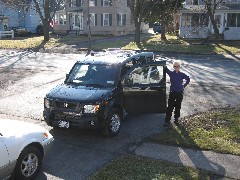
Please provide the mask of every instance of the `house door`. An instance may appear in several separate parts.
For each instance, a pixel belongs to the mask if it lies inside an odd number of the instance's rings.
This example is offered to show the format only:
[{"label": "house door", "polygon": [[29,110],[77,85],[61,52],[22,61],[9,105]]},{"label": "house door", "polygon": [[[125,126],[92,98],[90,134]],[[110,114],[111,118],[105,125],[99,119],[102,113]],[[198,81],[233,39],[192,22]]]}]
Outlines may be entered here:
[{"label": "house door", "polygon": [[166,75],[164,67],[167,63],[164,61],[158,62],[151,62],[144,64],[134,65],[128,72],[124,77],[122,82],[123,88],[123,96],[124,106],[125,110],[129,113],[166,113]]},{"label": "house door", "polygon": [[73,29],[79,30],[83,30],[83,14],[81,13],[79,14],[75,14],[74,16],[74,20]]},{"label": "house door", "polygon": [[[221,14],[216,13],[214,16],[214,17],[216,21],[217,26],[219,30],[219,33],[222,34],[223,32],[223,15]],[[214,33],[213,25],[211,29],[212,33]]]}]

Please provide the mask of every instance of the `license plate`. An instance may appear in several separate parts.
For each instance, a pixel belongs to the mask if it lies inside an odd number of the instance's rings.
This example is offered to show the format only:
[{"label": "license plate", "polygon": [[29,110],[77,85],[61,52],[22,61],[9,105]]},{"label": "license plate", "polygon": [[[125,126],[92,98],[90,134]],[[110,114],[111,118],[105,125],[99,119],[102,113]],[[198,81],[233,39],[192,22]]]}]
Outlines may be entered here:
[{"label": "license plate", "polygon": [[69,122],[68,121],[64,121],[60,120],[58,123],[58,126],[64,128],[69,128]]}]

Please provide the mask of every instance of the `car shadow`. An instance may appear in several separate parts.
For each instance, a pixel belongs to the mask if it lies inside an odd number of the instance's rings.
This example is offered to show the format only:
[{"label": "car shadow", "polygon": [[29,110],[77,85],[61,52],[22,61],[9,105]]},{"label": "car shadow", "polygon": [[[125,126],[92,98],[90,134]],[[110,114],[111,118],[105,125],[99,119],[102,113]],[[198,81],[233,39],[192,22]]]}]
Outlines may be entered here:
[{"label": "car shadow", "polygon": [[122,123],[122,128],[120,132],[117,136],[113,137],[106,137],[102,135],[100,130],[74,129],[51,129],[50,132],[54,137],[55,141],[53,147],[45,157],[43,161],[43,165],[42,172],[36,180],[41,180],[44,173],[47,174],[47,177],[56,177],[62,179],[86,179],[94,173],[99,169],[109,162],[124,154],[129,153],[129,148],[138,142],[145,137],[153,134],[159,131],[161,123],[163,120],[163,114],[146,114],[144,115],[128,115]]}]

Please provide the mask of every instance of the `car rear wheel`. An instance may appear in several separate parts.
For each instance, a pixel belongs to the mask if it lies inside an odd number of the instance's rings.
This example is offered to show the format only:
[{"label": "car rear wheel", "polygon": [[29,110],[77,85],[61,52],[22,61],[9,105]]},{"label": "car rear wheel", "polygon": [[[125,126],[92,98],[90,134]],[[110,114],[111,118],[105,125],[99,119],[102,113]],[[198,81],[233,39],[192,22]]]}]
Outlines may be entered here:
[{"label": "car rear wheel", "polygon": [[42,164],[42,160],[43,156],[42,152],[36,147],[32,146],[28,146],[30,147],[26,147],[21,153],[17,161],[17,163],[15,169],[15,179],[24,180],[29,180],[34,178],[38,173]]},{"label": "car rear wheel", "polygon": [[118,109],[115,108],[111,109],[106,120],[104,122],[103,131],[102,131],[105,136],[116,136],[119,132],[121,127],[122,117],[123,117],[121,111]]}]

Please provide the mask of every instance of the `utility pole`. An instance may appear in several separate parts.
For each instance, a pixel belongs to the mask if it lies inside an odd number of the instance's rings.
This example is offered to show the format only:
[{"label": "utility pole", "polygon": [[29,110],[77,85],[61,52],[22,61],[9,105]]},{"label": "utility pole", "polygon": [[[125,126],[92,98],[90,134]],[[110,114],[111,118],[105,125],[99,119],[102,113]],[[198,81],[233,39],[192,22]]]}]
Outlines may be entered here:
[{"label": "utility pole", "polygon": [[91,50],[91,33],[90,20],[90,16],[91,16],[89,12],[89,0],[87,0],[87,18],[88,32],[88,50],[86,56],[90,54]]}]

